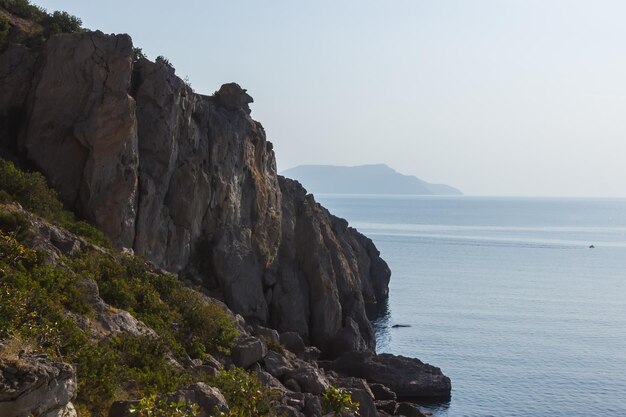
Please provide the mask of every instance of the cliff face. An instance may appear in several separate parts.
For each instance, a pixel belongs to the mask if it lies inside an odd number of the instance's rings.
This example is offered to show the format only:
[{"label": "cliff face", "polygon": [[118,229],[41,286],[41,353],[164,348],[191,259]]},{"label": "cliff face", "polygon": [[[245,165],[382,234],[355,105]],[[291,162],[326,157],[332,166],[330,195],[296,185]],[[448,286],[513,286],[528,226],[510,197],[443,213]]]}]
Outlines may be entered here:
[{"label": "cliff face", "polygon": [[130,248],[153,263],[197,283],[251,321],[270,325],[281,331],[298,331],[306,341],[333,355],[346,351],[373,349],[376,343],[365,309],[375,309],[386,297],[390,271],[371,241],[328,212],[296,182],[277,176],[274,154],[261,125],[250,117],[250,97],[237,84],[224,85],[214,97],[195,94],[166,64],[132,60],[132,44],[129,36],[89,32],[54,36],[38,51],[18,45],[9,46],[0,56],[0,144],[3,153],[18,158],[43,172],[69,207],[104,231],[118,246]]}]

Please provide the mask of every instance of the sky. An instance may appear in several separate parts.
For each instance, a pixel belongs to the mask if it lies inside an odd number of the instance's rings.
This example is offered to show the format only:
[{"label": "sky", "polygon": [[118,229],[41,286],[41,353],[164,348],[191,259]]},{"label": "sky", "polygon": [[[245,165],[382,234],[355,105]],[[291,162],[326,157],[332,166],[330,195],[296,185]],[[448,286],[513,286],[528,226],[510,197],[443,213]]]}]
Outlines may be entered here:
[{"label": "sky", "polygon": [[384,162],[403,174],[415,175],[429,182],[447,183],[470,195],[533,196],[626,197],[626,2],[620,0],[318,0],[138,1],[33,0],[49,10],[65,10],[82,18],[84,26],[108,33],[129,33],[150,59],[162,54],[172,62],[179,76],[188,78],[198,93],[211,94],[223,83],[237,81],[255,100],[251,115],[263,124],[276,152],[279,171],[301,164],[355,165]]}]

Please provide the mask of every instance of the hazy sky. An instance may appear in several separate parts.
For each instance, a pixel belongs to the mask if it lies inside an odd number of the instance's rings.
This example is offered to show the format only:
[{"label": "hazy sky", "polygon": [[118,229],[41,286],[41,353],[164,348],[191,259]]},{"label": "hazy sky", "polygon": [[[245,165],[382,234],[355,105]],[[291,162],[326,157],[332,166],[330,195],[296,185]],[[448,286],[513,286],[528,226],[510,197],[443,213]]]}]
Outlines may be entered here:
[{"label": "hazy sky", "polygon": [[263,124],[275,149],[280,170],[301,164],[353,165],[384,162],[403,173],[456,186],[467,194],[490,195],[626,196],[626,0],[590,0],[401,0],[359,1],[335,0],[295,1],[252,0],[192,1],[82,0],[34,1],[50,10],[66,10],[81,17],[86,27],[110,33],[128,32],[149,57],[168,56],[181,77],[188,75],[195,90],[209,95],[225,82],[238,81],[255,99],[252,116]]}]

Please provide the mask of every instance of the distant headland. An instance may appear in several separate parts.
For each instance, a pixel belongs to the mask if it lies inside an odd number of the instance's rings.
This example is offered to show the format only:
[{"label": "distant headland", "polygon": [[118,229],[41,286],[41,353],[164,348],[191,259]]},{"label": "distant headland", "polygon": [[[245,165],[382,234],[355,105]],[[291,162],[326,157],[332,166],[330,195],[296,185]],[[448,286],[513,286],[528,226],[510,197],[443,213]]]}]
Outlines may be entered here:
[{"label": "distant headland", "polygon": [[462,195],[461,191],[453,187],[442,184],[432,184],[413,176],[401,174],[385,164],[370,164],[372,165],[348,166],[316,165],[302,165],[283,171],[281,175],[295,179],[302,183],[306,189],[313,193],[346,194],[403,194],[426,195]]}]

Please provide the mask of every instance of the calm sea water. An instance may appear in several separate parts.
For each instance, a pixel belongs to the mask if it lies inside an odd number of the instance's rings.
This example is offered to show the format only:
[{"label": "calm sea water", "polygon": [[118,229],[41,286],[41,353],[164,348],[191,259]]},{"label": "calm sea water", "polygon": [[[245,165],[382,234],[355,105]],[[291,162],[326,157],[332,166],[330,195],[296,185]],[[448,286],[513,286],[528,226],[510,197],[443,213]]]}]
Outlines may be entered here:
[{"label": "calm sea water", "polygon": [[[392,269],[388,314],[378,322],[378,351],[413,356],[440,367],[452,380],[453,389],[451,401],[428,408],[436,416],[626,416],[626,200],[441,197],[336,196],[318,195],[317,199],[334,213],[349,220],[351,224],[373,239]],[[407,324],[409,328],[390,328],[394,324]]]}]

